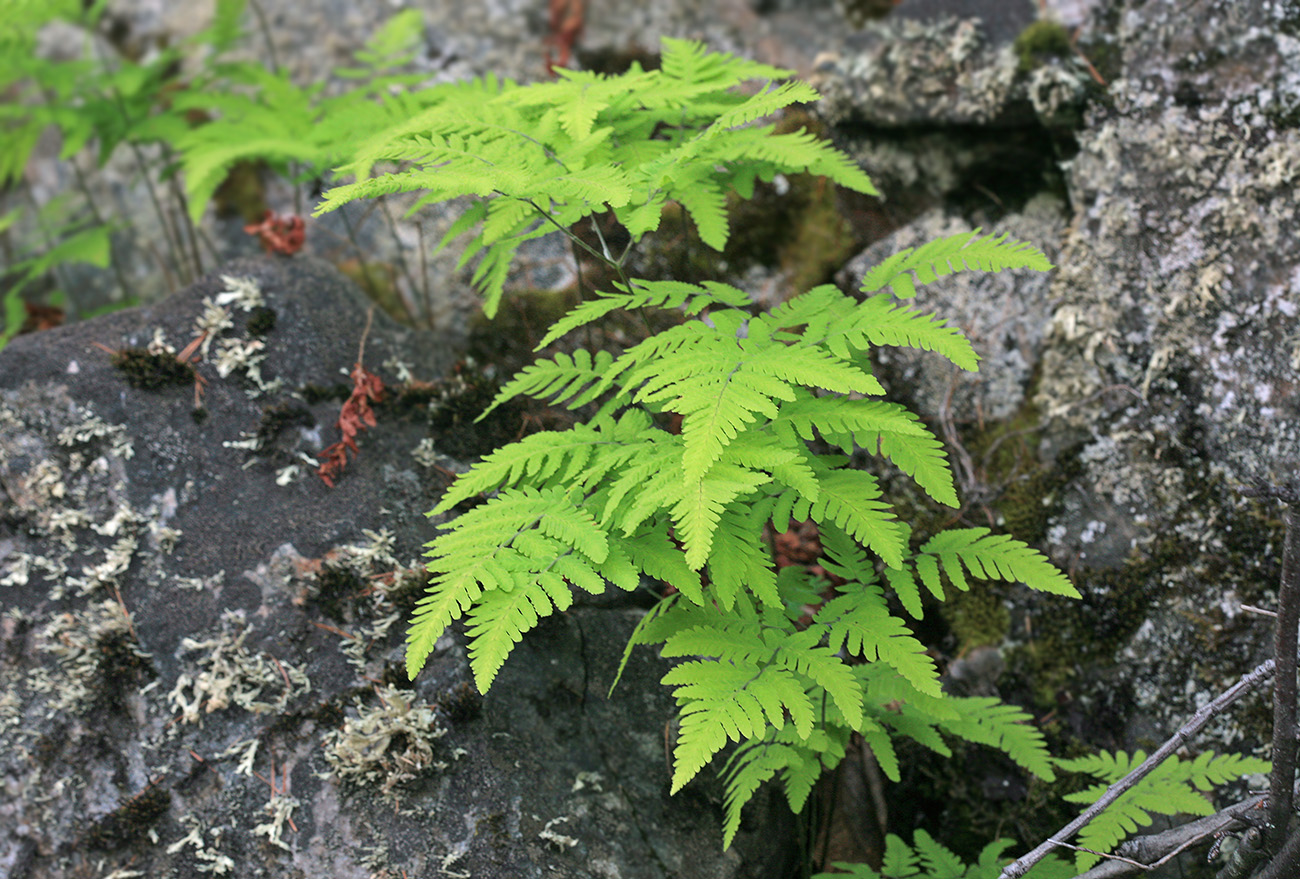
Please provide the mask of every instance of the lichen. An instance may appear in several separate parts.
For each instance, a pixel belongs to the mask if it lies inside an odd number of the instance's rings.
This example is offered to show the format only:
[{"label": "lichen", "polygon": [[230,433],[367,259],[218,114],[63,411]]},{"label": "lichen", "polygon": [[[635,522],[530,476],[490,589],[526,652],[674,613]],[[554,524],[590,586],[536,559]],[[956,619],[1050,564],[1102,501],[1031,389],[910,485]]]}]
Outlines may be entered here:
[{"label": "lichen", "polygon": [[[221,631],[203,640],[187,637],[181,641],[181,653],[198,653],[197,664],[180,674],[167,698],[170,705],[180,712],[178,719],[181,724],[202,723],[202,715],[235,706],[257,714],[282,711],[292,698],[311,692],[311,684],[306,674],[293,664],[263,652],[252,653],[244,645],[252,630],[241,611],[226,611],[221,618]],[[263,700],[263,692],[280,692],[274,703]]]},{"label": "lichen", "polygon": [[338,777],[347,782],[378,785],[383,793],[391,795],[396,786],[416,778],[428,770],[446,768],[447,764],[435,758],[434,743],[448,732],[437,723],[437,716],[431,706],[421,703],[414,694],[390,686],[376,690],[377,704],[367,705],[358,698],[355,704],[356,714],[347,718],[341,728],[326,735],[323,743],[327,760]]}]

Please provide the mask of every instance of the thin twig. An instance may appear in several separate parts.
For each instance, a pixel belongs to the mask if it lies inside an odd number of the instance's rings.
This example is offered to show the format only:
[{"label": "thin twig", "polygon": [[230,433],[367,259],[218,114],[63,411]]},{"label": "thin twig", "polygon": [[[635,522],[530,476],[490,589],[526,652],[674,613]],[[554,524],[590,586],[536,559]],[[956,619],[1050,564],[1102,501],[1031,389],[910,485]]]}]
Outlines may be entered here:
[{"label": "thin twig", "polygon": [[1282,848],[1267,866],[1257,875],[1256,879],[1293,879],[1300,871],[1300,833],[1295,833],[1288,838]]},{"label": "thin twig", "polygon": [[1055,848],[1071,838],[1176,751],[1183,746],[1215,716],[1274,672],[1275,660],[1269,659],[1244,676],[1234,685],[1195,713],[1193,717],[1137,768],[1115,783],[1090,807],[1046,841],[1005,868],[998,879],[1014,879],[1023,875]]},{"label": "thin twig", "polygon": [[364,363],[364,353],[367,340],[372,324],[375,307],[373,301],[368,308],[366,323],[360,338],[357,362],[359,365]]},{"label": "thin twig", "polygon": [[1278,851],[1284,843],[1292,810],[1292,792],[1295,778],[1296,750],[1295,728],[1297,687],[1296,670],[1297,628],[1300,623],[1300,552],[1300,525],[1295,508],[1288,505],[1284,515],[1286,529],[1275,635],[1275,656],[1278,660],[1277,674],[1274,679],[1274,719],[1272,743],[1272,768],[1270,781],[1269,826],[1265,832],[1266,850]]},{"label": "thin twig", "polygon": [[[1123,843],[1115,852],[1133,860],[1129,862],[1109,862],[1098,864],[1077,879],[1109,879],[1160,866],[1187,849],[1206,840],[1218,832],[1239,830],[1249,825],[1242,816],[1261,809],[1267,798],[1266,794],[1259,794],[1220,810],[1216,813],[1159,833],[1136,837]],[[1134,862],[1139,866],[1129,866]]]}]

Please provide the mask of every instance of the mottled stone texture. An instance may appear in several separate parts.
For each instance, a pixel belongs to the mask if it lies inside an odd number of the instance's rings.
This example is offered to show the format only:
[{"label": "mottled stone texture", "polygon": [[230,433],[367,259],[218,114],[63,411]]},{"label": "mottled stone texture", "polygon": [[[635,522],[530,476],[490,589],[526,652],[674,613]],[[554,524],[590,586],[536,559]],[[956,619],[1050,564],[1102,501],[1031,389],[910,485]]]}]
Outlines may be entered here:
[{"label": "mottled stone texture", "polygon": [[[1300,462],[1298,371],[1300,367],[1300,245],[1293,231],[1300,146],[1300,5],[1293,2],[1112,2],[1093,3],[1076,43],[1098,72],[1096,78],[1079,56],[1037,58],[1030,70],[1020,69],[1011,41],[956,3],[929,4],[930,15],[879,23],[819,68],[836,136],[880,179],[905,227],[850,268],[845,281],[891,251],[963,227],[985,225],[1036,242],[1060,267],[1049,280],[944,279],[921,291],[918,301],[972,331],[988,375],[961,381],[909,356],[885,367],[897,387],[968,442],[1009,427],[1037,453],[1039,470],[1019,477],[1030,506],[1046,516],[1044,547],[1074,575],[1086,598],[1068,609],[1031,602],[1019,611],[1007,645],[1013,658],[1032,654],[1033,671],[1009,669],[1058,683],[1040,706],[1120,747],[1148,746],[1268,652],[1269,621],[1241,613],[1242,602],[1268,604],[1277,579],[1280,527],[1275,507],[1238,498],[1233,488],[1257,477],[1287,478]],[[1268,732],[1267,716],[1244,711],[1217,721],[1204,744],[1253,747]],[[1045,192],[1060,200],[1056,218],[1043,213]],[[991,504],[993,519],[1011,519],[1006,503]]]},{"label": "mottled stone texture", "polygon": [[[277,316],[259,363],[263,390],[241,369],[222,377],[213,368],[220,350],[252,342],[238,304],[199,365],[206,418],[195,420],[193,383],[134,388],[95,342],[118,350],[162,337],[176,349],[189,342],[205,301],[232,286],[215,275],[157,305],[17,339],[0,354],[0,843],[0,874],[13,879],[198,875],[313,877],[762,877],[780,875],[792,850],[785,806],[722,852],[718,791],[706,782],[669,799],[664,737],[672,699],[657,682],[667,666],[647,652],[635,654],[613,699],[604,696],[639,610],[635,604],[579,608],[531,633],[485,700],[471,689],[462,636],[448,634],[414,685],[403,674],[403,632],[421,583],[420,552],[435,531],[424,515],[458,463],[438,455],[425,408],[390,402],[377,408],[377,425],[358,436],[359,450],[330,490],[303,459],[336,440],[340,396],[330,394],[357,359],[368,308],[359,291],[329,267],[311,260],[258,258],[225,265],[218,275],[254,281]],[[396,392],[401,374],[432,382],[444,377],[457,340],[402,331],[378,313],[365,341],[364,362]]]}]

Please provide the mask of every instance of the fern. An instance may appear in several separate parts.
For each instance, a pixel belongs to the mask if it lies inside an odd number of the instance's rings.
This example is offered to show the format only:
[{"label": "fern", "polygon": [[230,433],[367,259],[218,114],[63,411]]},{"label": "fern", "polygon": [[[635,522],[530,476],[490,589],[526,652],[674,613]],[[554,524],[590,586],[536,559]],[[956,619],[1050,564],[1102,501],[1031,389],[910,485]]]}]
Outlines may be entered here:
[{"label": "fern", "polygon": [[[1169,757],[1082,829],[1078,845],[1096,852],[1109,853],[1128,835],[1152,823],[1152,814],[1171,816],[1182,813],[1203,816],[1213,814],[1215,809],[1205,794],[1216,786],[1239,779],[1243,775],[1270,772],[1270,761],[1234,754],[1222,755],[1206,752],[1189,761]],[[1084,773],[1100,779],[1100,783],[1064,798],[1069,801],[1086,805],[1094,802],[1115,782],[1129,774],[1147,758],[1140,749],[1131,756],[1122,751],[1113,754],[1104,751],[1091,757],[1054,760],[1062,770]],[[1100,859],[1095,853],[1079,852],[1076,856],[1076,870],[1085,872]]]},{"label": "fern", "polygon": [[[489,78],[469,84],[439,86],[422,93],[423,109],[359,143],[339,170],[357,180],[328,190],[317,215],[353,200],[407,191],[421,192],[420,205],[470,195],[481,200],[456,227],[458,234],[474,233],[464,255],[482,260],[473,278],[485,295],[484,311],[494,314],[501,297],[510,256],[524,239],[610,211],[636,241],[658,228],[662,207],[673,198],[687,211],[705,244],[721,250],[731,233],[724,205],[727,191],[751,192],[754,179],[771,179],[776,173],[809,171],[864,193],[875,193],[868,176],[834,149],[804,133],[773,135],[773,125],[753,126],[753,120],[816,95],[806,84],[788,83],[745,97],[733,88],[750,79],[776,80],[790,72],[703,49],[698,43],[664,39],[661,70],[645,71],[636,66],[619,77],[564,71],[559,82],[523,87]],[[375,166],[393,161],[405,165],[402,171],[372,177]],[[621,268],[621,258],[597,253]]]},{"label": "fern", "polygon": [[[813,879],[913,879],[997,879],[1009,859],[1003,853],[1013,844],[1008,840],[998,840],[984,847],[975,863],[967,865],[923,830],[916,830],[913,839],[914,845],[910,846],[894,833],[887,836],[882,869],[878,872],[863,864],[834,863],[833,867],[843,872],[814,874]],[[1071,879],[1076,873],[1067,863],[1054,856],[1049,856],[1024,875],[1033,879]]]},{"label": "fern", "polygon": [[[477,494],[487,501],[447,523],[428,546],[432,579],[408,632],[407,667],[413,677],[450,624],[464,617],[475,683],[486,691],[518,640],[542,618],[570,606],[574,589],[634,588],[642,574],[662,580],[677,591],[640,622],[628,645],[653,645],[678,662],[661,680],[672,689],[681,724],[673,752],[672,791],[677,792],[726,749],[724,843],[736,834],[743,805],[766,780],[779,778],[792,809],[802,809],[819,775],[842,761],[849,738],[860,734],[890,778],[900,777],[893,738],[905,736],[945,754],[953,737],[999,749],[1037,776],[1053,775],[1042,737],[1023,712],[988,699],[953,699],[942,692],[935,663],[906,620],[892,612],[887,589],[918,619],[922,614],[921,588],[943,601],[943,578],[969,589],[966,577],[1008,579],[1057,594],[1075,594],[1067,579],[1027,545],[977,528],[939,533],[914,549],[911,528],[895,516],[875,474],[845,466],[859,449],[889,460],[941,505],[959,506],[943,445],[913,413],[888,401],[870,366],[873,349],[888,345],[933,351],[963,369],[977,369],[978,358],[958,328],[882,294],[859,299],[825,284],[764,312],[734,286],[628,279],[624,258],[566,233],[619,280],[554,323],[537,350],[617,310],[659,309],[679,312],[681,323],[619,351],[552,353],[505,383],[487,411],[521,394],[592,414],[569,431],[540,433],[494,451],[459,479],[432,512],[439,515]],[[807,171],[865,193],[875,189],[854,162],[804,131],[778,135],[761,117],[816,94],[804,83],[771,83],[787,73],[678,40],[664,41],[662,70],[614,76],[564,71],[556,82],[523,87],[493,78],[430,89],[411,113],[353,146],[340,171],[357,179],[328,191],[318,213],[358,199],[411,190],[423,205],[470,195],[474,199],[439,246],[463,237],[490,315],[498,304],[512,255],[522,242],[598,214],[613,217],[635,242],[658,227],[662,207],[676,200],[708,245],[721,249],[730,234],[726,198],[780,172]],[[1049,267],[1021,244],[971,235],[893,258],[869,278],[903,292],[910,271],[923,281],[957,268]],[[794,566],[777,570],[763,529],[786,529],[792,520],[814,522],[823,537],[823,568],[840,578],[835,588]],[[746,96],[735,88],[751,79],[770,80]],[[947,864],[938,849],[927,849],[933,865]],[[669,415],[679,417],[677,433],[664,429]]]},{"label": "fern", "polygon": [[906,249],[888,258],[867,273],[862,282],[863,291],[874,292],[888,285],[899,298],[915,297],[915,283],[929,283],[939,277],[963,270],[982,271],[998,271],[1009,268],[1030,268],[1041,271],[1050,270],[1053,266],[1039,250],[1028,244],[1011,239],[1007,235],[978,237],[980,229],[935,240],[915,249]]}]

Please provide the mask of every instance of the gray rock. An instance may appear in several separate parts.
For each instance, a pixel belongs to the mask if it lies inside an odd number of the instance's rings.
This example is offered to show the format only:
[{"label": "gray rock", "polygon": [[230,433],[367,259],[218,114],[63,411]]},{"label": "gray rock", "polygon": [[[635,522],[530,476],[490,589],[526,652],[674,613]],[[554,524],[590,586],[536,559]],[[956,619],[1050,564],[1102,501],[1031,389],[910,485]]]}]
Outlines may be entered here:
[{"label": "gray rock", "polygon": [[457,462],[438,456],[425,411],[384,404],[330,490],[303,460],[338,439],[339,398],[320,399],[359,359],[396,393],[402,375],[441,381],[459,339],[406,332],[377,313],[358,355],[367,316],[361,293],[327,266],[310,260],[257,258],[226,265],[219,274],[254,281],[277,316],[253,379],[247,366],[218,375],[218,356],[254,342],[238,301],[199,366],[206,419],[195,421],[193,380],[154,389],[133,388],[97,343],[119,350],[161,337],[177,349],[189,342],[206,300],[233,286],[216,275],[159,304],[17,339],[0,354],[0,770],[0,873],[18,879],[93,876],[427,876],[767,877],[782,874],[794,850],[785,804],[764,797],[732,851],[721,851],[719,789],[704,781],[669,799],[664,738],[672,698],[657,682],[667,665],[646,651],[635,654],[613,699],[604,697],[625,641],[641,612],[633,603],[578,608],[530,633],[485,699],[471,689],[462,635],[449,632],[414,684],[404,678],[402,632],[421,583],[420,546],[434,534],[424,515]]},{"label": "gray rock", "polygon": [[[886,365],[928,415],[970,422],[975,415],[1041,412],[1032,428],[1042,469],[1034,478],[1053,486],[1031,500],[1047,513],[1044,548],[1074,575],[1085,599],[1071,608],[1027,600],[1008,641],[1008,669],[1028,650],[1060,672],[1059,713],[1112,747],[1150,747],[1269,652],[1270,625],[1241,611],[1241,603],[1270,604],[1277,584],[1281,532],[1276,509],[1237,497],[1233,488],[1257,478],[1291,479],[1300,456],[1296,318],[1300,303],[1300,253],[1289,223],[1298,213],[1294,169],[1300,165],[1300,44],[1295,3],[1205,2],[1195,8],[1114,1],[1092,4],[1084,32],[1116,53],[1105,92],[1070,87],[1057,96],[1085,111],[1068,142],[1043,142],[1040,157],[1061,168],[1067,218],[1029,224],[1023,202],[973,208],[967,191],[989,156],[997,156],[997,141],[1054,124],[1051,76],[1079,80],[1087,74],[1068,59],[1016,76],[1015,59],[972,18],[882,22],[869,31],[860,54],[844,54],[822,67],[837,134],[892,194],[925,188],[933,208],[855,261],[863,264],[934,236],[982,224],[1035,242],[1060,266],[1045,289],[1028,276],[1008,276],[995,291],[982,276],[945,279],[924,289],[919,301],[973,333],[988,359],[976,381],[945,390],[945,377],[929,359],[894,358]],[[1268,734],[1267,720],[1240,716],[1220,718],[1201,740],[1202,747],[1252,747]],[[1039,169],[1026,160],[1021,181],[1032,190]],[[918,157],[910,147],[931,143]]]}]

